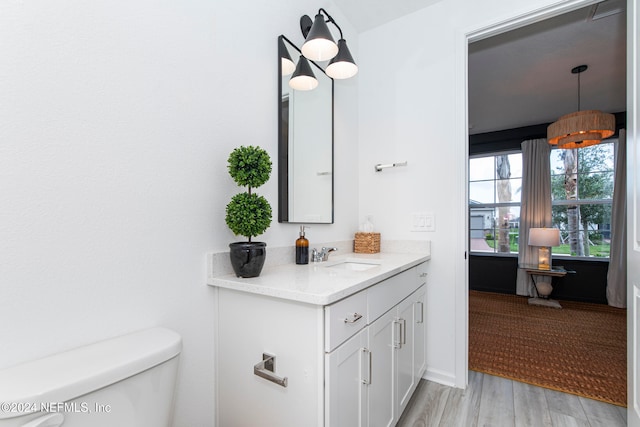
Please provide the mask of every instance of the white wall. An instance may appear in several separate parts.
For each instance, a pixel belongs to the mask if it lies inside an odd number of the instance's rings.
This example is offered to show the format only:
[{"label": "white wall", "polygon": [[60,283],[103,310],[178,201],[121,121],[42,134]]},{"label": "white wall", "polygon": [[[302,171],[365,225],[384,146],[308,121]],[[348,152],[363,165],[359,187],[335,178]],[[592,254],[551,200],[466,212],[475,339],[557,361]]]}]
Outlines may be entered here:
[{"label": "white wall", "polygon": [[[466,384],[466,285],[464,252],[467,244],[465,229],[466,213],[466,159],[467,147],[465,110],[466,84],[466,34],[554,5],[571,5],[580,1],[534,0],[498,0],[478,2],[473,0],[444,0],[432,6],[360,35],[359,141],[360,215],[373,214],[376,226],[382,233],[383,238],[400,239],[430,239],[432,243],[432,258],[429,263],[428,294],[428,378],[462,387]],[[410,213],[418,211],[434,212],[436,232],[422,233],[410,232]],[[408,167],[374,172],[373,164],[408,160]]]},{"label": "white wall", "polygon": [[[277,36],[282,33],[300,44],[299,18],[303,13],[313,15],[321,5],[334,13],[346,33],[353,32],[331,5],[305,0],[286,0],[274,5],[256,0],[187,0],[178,2],[154,1],[7,0],[0,3],[0,225],[0,368],[148,326],[163,325],[178,331],[184,338],[175,426],[213,425],[214,416],[213,355],[213,289],[205,285],[205,253],[227,249],[227,244],[236,240],[224,223],[224,208],[230,197],[239,191],[226,172],[226,159],[231,149],[242,144],[260,145],[270,153],[277,171]],[[336,85],[336,225],[316,226],[307,233],[310,243],[350,239],[357,223],[357,179],[353,178],[357,148],[356,81]],[[292,245],[297,236],[297,226],[274,223],[262,238],[271,246]],[[277,179],[275,175],[261,190],[276,208]],[[357,38],[349,41],[357,56]]]}]

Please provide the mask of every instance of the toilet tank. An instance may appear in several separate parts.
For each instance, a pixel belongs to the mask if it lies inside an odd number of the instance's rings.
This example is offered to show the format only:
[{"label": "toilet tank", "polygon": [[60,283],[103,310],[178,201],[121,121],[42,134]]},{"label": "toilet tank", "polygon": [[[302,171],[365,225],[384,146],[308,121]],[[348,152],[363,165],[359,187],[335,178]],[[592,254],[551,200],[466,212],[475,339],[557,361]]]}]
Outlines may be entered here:
[{"label": "toilet tank", "polygon": [[178,359],[181,349],[181,338],[176,332],[163,328],[152,328],[103,341],[5,369],[0,371],[0,427],[88,427],[158,427],[171,425],[173,410],[173,397],[177,373]]}]

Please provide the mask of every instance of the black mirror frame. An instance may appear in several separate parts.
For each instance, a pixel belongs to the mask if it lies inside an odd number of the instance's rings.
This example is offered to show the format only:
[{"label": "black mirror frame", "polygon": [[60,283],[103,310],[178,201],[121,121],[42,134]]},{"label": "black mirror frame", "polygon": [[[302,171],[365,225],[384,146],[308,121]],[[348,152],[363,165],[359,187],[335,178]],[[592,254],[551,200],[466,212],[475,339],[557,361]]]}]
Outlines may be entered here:
[{"label": "black mirror frame", "polygon": [[[278,117],[278,222],[295,224],[300,222],[292,222],[288,220],[289,208],[288,175],[289,170],[288,141],[288,136],[284,138],[285,129],[283,125],[284,121],[282,103],[282,63],[278,52],[278,64],[277,68],[278,84],[278,105],[277,109]],[[335,220],[335,184],[334,129],[334,81],[331,77],[327,76],[323,69],[313,61],[309,61],[331,81],[331,168],[332,172],[331,187],[331,222],[302,222],[305,224],[333,224]],[[299,48],[287,38],[283,34],[278,37],[278,46],[286,41],[290,45],[298,51],[300,55],[302,54]],[[288,108],[287,113],[286,121],[288,124]],[[288,126],[286,131],[288,135]]]}]

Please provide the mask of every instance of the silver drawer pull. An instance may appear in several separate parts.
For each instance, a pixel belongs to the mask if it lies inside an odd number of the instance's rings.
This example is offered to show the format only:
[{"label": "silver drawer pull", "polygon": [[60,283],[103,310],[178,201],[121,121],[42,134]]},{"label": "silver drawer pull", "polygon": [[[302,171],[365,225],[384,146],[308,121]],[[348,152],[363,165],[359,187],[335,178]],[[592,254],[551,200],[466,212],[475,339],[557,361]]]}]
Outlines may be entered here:
[{"label": "silver drawer pull", "polygon": [[[393,327],[392,336],[393,348],[399,349],[402,348],[402,320],[401,318],[397,318],[392,321]],[[398,331],[398,335],[397,333],[398,338],[396,340],[396,331]],[[398,326],[398,328],[395,327]]]},{"label": "silver drawer pull", "polygon": [[414,307],[414,311],[415,309],[415,307],[419,307],[418,310],[418,316],[415,316],[416,320],[417,318],[416,323],[424,323],[424,305],[422,301],[416,301]]},{"label": "silver drawer pull", "polygon": [[[372,369],[372,355],[370,350],[366,348],[361,348],[362,351],[361,356],[362,354],[366,354],[368,355],[367,359],[368,365],[368,375],[367,379],[362,379],[361,382],[366,385],[371,385]],[[361,363],[361,368],[364,364],[362,361]]]},{"label": "silver drawer pull", "polygon": [[363,315],[356,312],[351,315],[351,317],[348,317],[344,319],[344,323],[355,323],[359,321],[363,316]]},{"label": "silver drawer pull", "polygon": [[288,377],[280,377],[274,374],[275,370],[275,356],[263,352],[263,360],[254,366],[254,374],[277,384],[283,387],[287,387],[288,383]]},{"label": "silver drawer pull", "polygon": [[[403,345],[406,345],[406,319],[401,318],[397,318],[392,321],[394,327],[393,334],[393,347],[397,349],[401,349]],[[398,339],[396,340],[395,336],[396,336],[395,332],[396,330],[395,325],[398,325]]]},{"label": "silver drawer pull", "polygon": [[424,272],[420,274],[419,277],[427,277],[427,273],[425,272]]}]

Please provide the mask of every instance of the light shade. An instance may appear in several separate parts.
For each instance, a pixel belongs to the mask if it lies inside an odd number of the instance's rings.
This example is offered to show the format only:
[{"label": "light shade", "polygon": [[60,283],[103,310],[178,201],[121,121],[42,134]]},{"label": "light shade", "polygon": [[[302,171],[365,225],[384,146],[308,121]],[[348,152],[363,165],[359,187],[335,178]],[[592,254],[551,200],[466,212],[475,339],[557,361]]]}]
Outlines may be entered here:
[{"label": "light shade", "polygon": [[548,126],[547,131],[547,139],[549,144],[558,146],[558,148],[566,149],[581,148],[598,144],[604,139],[613,135],[615,131],[615,117],[611,114],[606,113],[596,110],[584,110],[565,115],[561,117],[555,122]]},{"label": "light shade", "polygon": [[555,228],[529,228],[529,238],[528,245],[532,246],[545,247],[560,246],[560,233],[559,229]]},{"label": "light shade", "polygon": [[316,61],[327,61],[334,57],[338,52],[338,47],[335,42],[327,25],[326,25],[324,16],[319,12],[315,17],[315,18],[304,43],[302,46],[301,51],[306,58]]},{"label": "light shade", "polygon": [[282,39],[280,37],[278,46],[280,61],[281,59],[281,75],[284,76],[291,74],[295,70],[296,66],[292,60],[290,55]]},{"label": "light shade", "polygon": [[289,82],[289,86],[294,89],[304,91],[311,90],[315,89],[318,85],[318,81],[315,76],[308,61],[301,55],[300,56],[296,68]]},{"label": "light shade", "polygon": [[338,42],[338,53],[329,63],[325,71],[328,76],[337,79],[346,79],[352,77],[358,72],[358,68],[350,52],[344,39],[340,39]]}]

